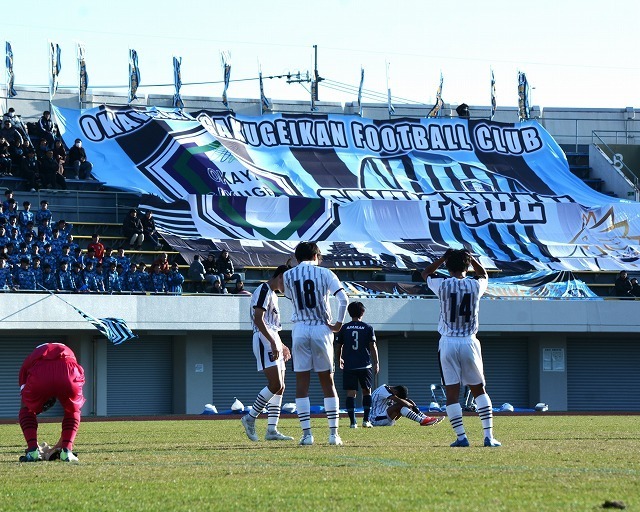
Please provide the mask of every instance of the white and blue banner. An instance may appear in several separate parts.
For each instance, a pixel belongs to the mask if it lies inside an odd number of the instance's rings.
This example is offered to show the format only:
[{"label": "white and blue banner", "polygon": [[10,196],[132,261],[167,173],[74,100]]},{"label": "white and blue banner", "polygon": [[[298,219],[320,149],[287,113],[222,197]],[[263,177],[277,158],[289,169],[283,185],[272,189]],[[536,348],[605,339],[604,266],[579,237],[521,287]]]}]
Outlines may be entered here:
[{"label": "white and blue banner", "polygon": [[129,75],[128,98],[128,103],[130,103],[137,99],[136,93],[138,88],[140,84],[140,71],[138,63],[138,56],[136,50],[130,48],[129,53]]},{"label": "white and blue banner", "polygon": [[550,135],[535,121],[506,124],[486,120],[446,119],[417,119],[369,120],[357,116],[272,114],[255,117],[203,111],[191,114],[176,109],[103,107],[83,111],[53,108],[66,143],[81,137],[97,178],[109,185],[146,194],[140,207],[154,210],[156,221],[163,231],[181,238],[242,241],[245,246],[315,240],[331,245],[349,243],[355,253],[395,255],[406,263],[428,261],[448,247],[467,247],[492,267],[565,270],[639,269],[640,204],[599,194],[570,173],[564,153]]}]

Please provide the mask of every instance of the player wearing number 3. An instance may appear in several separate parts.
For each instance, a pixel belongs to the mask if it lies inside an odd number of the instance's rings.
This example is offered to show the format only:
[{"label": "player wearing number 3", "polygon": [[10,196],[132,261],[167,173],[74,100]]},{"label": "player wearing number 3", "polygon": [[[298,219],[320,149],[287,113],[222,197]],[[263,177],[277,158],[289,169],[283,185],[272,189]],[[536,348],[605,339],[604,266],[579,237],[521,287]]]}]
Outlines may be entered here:
[{"label": "player wearing number 3", "polygon": [[[320,267],[321,253],[317,244],[313,242],[301,242],[296,246],[295,255],[298,265],[283,274],[284,296],[291,300],[293,309],[292,322],[292,354],[293,368],[296,373],[296,409],[303,433],[300,445],[312,445],[314,441],[311,428],[309,390],[311,369],[317,372],[324,395],[324,404],[329,426],[329,445],[343,445],[338,432],[339,402],[333,379],[333,333],[339,332],[342,327],[348,303],[348,298],[338,278],[330,269]],[[338,300],[338,311],[335,324],[332,319],[329,301],[331,294]]]},{"label": "player wearing number 3", "polygon": [[[438,328],[441,337],[439,343],[439,357],[442,381],[445,386],[447,398],[447,415],[457,437],[451,447],[465,447],[469,446],[463,423],[462,408],[459,402],[460,385],[468,385],[475,399],[484,432],[484,447],[497,447],[501,445],[493,436],[493,421],[492,404],[489,396],[486,392],[480,343],[476,337],[478,326],[479,300],[486,290],[488,282],[487,273],[481,264],[465,249],[459,250],[448,249],[443,256],[436,260],[422,272],[422,277],[426,279],[428,287],[438,296],[440,303],[440,314]],[[444,263],[449,272],[450,278],[440,278],[432,275]],[[475,273],[475,279],[465,278],[470,264]]]}]

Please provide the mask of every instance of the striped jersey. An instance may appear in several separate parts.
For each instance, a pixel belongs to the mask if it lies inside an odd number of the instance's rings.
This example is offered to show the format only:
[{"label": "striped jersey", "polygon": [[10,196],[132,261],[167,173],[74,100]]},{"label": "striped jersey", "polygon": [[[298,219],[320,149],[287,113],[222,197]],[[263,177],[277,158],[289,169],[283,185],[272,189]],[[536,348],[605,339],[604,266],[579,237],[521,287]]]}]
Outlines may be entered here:
[{"label": "striped jersey", "polygon": [[288,270],[283,274],[284,284],[284,296],[291,300],[293,308],[292,322],[300,322],[310,325],[320,325],[332,322],[329,300],[330,295],[339,292],[343,287],[337,276],[328,268],[321,267],[308,261],[304,261],[293,268]]},{"label": "striped jersey", "polygon": [[389,397],[393,396],[387,385],[383,384],[374,390],[371,395],[371,408],[369,417],[374,420],[380,418],[380,419],[387,416],[387,409],[393,402],[389,400]]},{"label": "striped jersey", "polygon": [[254,333],[259,331],[254,322],[255,309],[257,308],[265,310],[263,318],[265,325],[269,330],[280,331],[282,328],[278,306],[278,296],[269,286],[267,282],[264,282],[253,292],[250,305],[250,316],[252,323]]},{"label": "striped jersey", "polygon": [[373,327],[364,322],[358,321],[353,321],[343,325],[336,337],[336,343],[342,345],[342,349],[341,354],[344,361],[344,370],[352,370],[372,367],[370,347],[370,344],[376,342],[375,333]]},{"label": "striped jersey", "polygon": [[426,279],[428,287],[436,294],[440,301],[440,313],[438,325],[438,332],[443,336],[469,336],[474,335],[478,332],[479,300],[487,288],[488,281],[486,277],[480,278],[467,278],[459,279],[454,277],[440,278],[430,276]]}]

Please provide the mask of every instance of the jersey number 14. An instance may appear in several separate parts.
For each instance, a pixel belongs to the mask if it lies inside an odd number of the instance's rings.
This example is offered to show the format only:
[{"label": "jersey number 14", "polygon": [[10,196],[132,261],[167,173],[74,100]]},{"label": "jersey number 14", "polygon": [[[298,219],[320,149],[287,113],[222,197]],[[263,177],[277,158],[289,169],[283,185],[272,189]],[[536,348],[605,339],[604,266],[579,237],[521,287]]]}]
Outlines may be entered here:
[{"label": "jersey number 14", "polygon": [[458,302],[458,293],[450,293],[450,310],[449,319],[451,323],[455,323],[459,317],[464,317],[464,322],[470,322],[472,313],[471,302],[471,293],[463,293],[459,305]]}]

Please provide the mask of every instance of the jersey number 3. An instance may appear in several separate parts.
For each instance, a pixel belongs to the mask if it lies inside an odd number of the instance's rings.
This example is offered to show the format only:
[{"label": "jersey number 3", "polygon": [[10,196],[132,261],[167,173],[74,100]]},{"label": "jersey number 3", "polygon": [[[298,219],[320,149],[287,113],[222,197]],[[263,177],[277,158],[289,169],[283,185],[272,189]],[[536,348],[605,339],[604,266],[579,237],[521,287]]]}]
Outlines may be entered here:
[{"label": "jersey number 3", "polygon": [[306,309],[304,308],[312,309],[316,307],[315,281],[307,279],[303,281],[301,286],[300,280],[295,280],[294,285],[299,309]]},{"label": "jersey number 3", "polygon": [[464,322],[471,322],[471,293],[463,293],[459,305],[458,302],[458,293],[450,293],[450,312],[449,319],[451,323],[455,323],[459,317],[464,317]]}]

